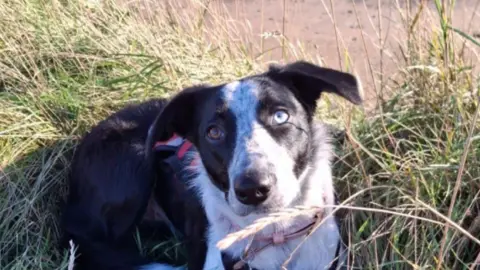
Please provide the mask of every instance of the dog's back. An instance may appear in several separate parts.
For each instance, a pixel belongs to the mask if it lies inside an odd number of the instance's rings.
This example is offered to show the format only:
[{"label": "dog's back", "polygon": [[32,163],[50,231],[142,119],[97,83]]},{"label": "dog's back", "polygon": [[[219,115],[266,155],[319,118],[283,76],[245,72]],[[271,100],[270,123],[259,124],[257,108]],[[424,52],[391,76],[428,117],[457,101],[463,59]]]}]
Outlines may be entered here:
[{"label": "dog's back", "polygon": [[64,209],[62,220],[64,231],[64,246],[72,239],[77,249],[76,269],[130,269],[147,262],[141,256],[134,243],[133,230],[140,221],[148,203],[154,179],[154,174],[150,165],[145,159],[145,141],[150,126],[165,104],[165,100],[153,100],[148,102],[127,107],[104,120],[92,129],[84,138],[76,150],[72,164],[69,179],[69,196]]}]

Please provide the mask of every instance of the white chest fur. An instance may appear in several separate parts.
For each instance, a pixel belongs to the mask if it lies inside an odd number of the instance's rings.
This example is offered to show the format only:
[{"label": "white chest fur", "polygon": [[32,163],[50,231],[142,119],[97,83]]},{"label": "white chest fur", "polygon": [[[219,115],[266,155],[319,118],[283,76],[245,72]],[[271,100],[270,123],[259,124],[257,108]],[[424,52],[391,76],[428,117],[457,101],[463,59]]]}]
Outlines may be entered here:
[{"label": "white chest fur", "polygon": [[[341,240],[339,229],[334,217],[330,215],[332,208],[322,208],[327,216],[319,227],[304,241],[303,236],[278,246],[271,246],[258,253],[249,262],[250,267],[262,270],[271,269],[281,269],[282,265],[288,260],[287,269],[328,269],[337,254],[337,246]],[[197,179],[192,182],[199,193],[209,222],[208,249],[204,270],[223,269],[220,250],[216,246],[219,241],[229,234],[235,231],[234,224],[238,227],[245,228],[253,222],[256,218],[242,217],[235,214],[225,199],[225,195],[211,183],[201,161],[196,168],[198,173]],[[293,185],[299,184],[302,188],[296,188],[300,193],[292,205],[311,206],[325,206],[334,204],[334,193],[330,161],[331,153],[331,147],[328,141],[328,136],[323,128],[319,125],[314,139],[318,144],[318,150],[313,162],[314,166],[305,170],[304,174],[300,177],[299,182],[293,181]],[[225,251],[229,254],[237,257],[241,255],[248,243],[248,239],[234,244]],[[303,241],[301,245],[291,257],[292,253],[297,247]]]},{"label": "white chest fur", "polygon": [[[335,259],[338,243],[340,239],[338,229],[336,223],[332,217],[325,220],[322,225],[313,233],[305,239],[301,237],[287,242],[279,246],[271,246],[263,250],[248,260],[249,266],[256,269],[280,269],[283,265],[288,269],[329,269],[331,262]],[[226,231],[222,224],[216,224],[210,227],[209,249],[213,248],[214,250],[208,250],[213,254],[209,256],[220,256],[215,244],[226,236]],[[247,239],[231,246],[226,252],[237,257],[241,254],[247,244]],[[206,264],[204,269],[224,269],[222,268],[211,268],[222,264],[212,257],[212,264]],[[292,252],[299,246],[299,247],[293,254]]]},{"label": "white chest fur", "polygon": [[[338,227],[333,216],[329,216],[323,220],[322,224],[305,240],[301,237],[278,246],[271,246],[256,254],[249,262],[250,267],[263,270],[266,269],[281,269],[282,265],[288,260],[287,269],[329,269],[330,264],[335,258],[338,244],[340,240],[340,236]],[[253,220],[235,215],[230,209],[225,200],[222,192],[215,188],[207,178],[202,179],[197,179],[196,183],[203,183],[198,187],[201,194],[205,209],[209,222],[208,251],[204,270],[223,269],[220,252],[216,246],[217,243],[230,233],[236,231],[232,224],[243,228],[251,224]],[[315,171],[321,171],[323,181],[312,182],[305,193],[306,199],[302,205],[318,205],[333,204],[333,191],[329,163],[324,166],[319,166]],[[236,257],[240,256],[248,243],[248,239],[234,244],[226,250],[227,253]],[[292,253],[302,241],[302,243],[293,255]],[[200,173],[199,177],[208,177]],[[331,211],[326,208],[328,214]]]}]

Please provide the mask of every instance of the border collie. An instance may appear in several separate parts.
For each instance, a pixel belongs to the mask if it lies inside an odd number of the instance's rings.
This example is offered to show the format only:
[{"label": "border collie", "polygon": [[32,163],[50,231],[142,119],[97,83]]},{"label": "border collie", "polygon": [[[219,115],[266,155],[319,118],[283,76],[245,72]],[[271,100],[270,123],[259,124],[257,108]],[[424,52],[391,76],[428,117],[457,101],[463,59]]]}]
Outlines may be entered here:
[{"label": "border collie", "polygon": [[[77,269],[176,269],[173,265],[152,262],[140,255],[132,235],[136,227],[146,227],[146,221],[160,220],[160,224],[147,227],[167,230],[184,235],[188,257],[186,269],[281,269],[285,262],[288,269],[338,269],[346,258],[340,235],[339,225],[332,213],[332,206],[335,202],[330,163],[332,152],[327,128],[314,120],[317,101],[323,92],[334,93],[357,105],[362,103],[360,84],[352,74],[317,66],[304,61],[298,61],[282,66],[271,66],[266,72],[221,85],[200,85],[185,89],[168,101],[156,100],[125,108],[101,122],[86,135],[77,149],[71,167],[69,196],[62,218],[66,241],[71,240],[78,248]],[[267,216],[296,207],[318,207],[322,209],[322,219],[319,224],[311,214],[305,214],[292,219],[281,220],[267,226],[253,236],[233,243],[222,251],[216,245],[228,235],[245,228]],[[188,142],[190,149],[178,166],[165,166],[165,157],[154,149],[159,142],[171,141],[172,136],[176,136],[182,147]],[[183,172],[177,177],[168,177],[172,168]]]}]

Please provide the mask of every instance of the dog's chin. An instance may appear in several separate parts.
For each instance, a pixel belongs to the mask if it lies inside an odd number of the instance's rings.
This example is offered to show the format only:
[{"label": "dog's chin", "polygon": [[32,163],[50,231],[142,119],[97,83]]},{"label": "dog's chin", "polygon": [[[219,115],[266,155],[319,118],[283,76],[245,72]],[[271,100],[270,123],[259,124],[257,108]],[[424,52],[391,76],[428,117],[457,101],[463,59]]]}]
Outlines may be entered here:
[{"label": "dog's chin", "polygon": [[[278,222],[273,223],[268,225],[257,234],[267,237],[270,236],[274,233],[293,233],[308,225],[309,223],[313,222],[314,211],[301,214],[292,219],[283,220]],[[238,202],[234,205],[230,204],[230,207],[234,213],[242,219],[246,224],[250,224],[260,219],[277,212],[282,210],[280,206],[274,207],[270,205],[263,205],[255,207],[244,205]]]},{"label": "dog's chin", "polygon": [[256,207],[244,205],[238,202],[234,203],[230,203],[229,201],[229,205],[233,212],[237,215],[243,217],[245,217],[255,212],[256,208]]},{"label": "dog's chin", "polygon": [[230,201],[228,203],[233,212],[237,215],[243,217],[256,217],[256,218],[268,215],[275,212],[279,211],[284,208],[286,207],[282,205],[277,203],[270,203],[264,204],[257,206],[253,206],[245,205],[237,201],[233,201],[235,202]]}]

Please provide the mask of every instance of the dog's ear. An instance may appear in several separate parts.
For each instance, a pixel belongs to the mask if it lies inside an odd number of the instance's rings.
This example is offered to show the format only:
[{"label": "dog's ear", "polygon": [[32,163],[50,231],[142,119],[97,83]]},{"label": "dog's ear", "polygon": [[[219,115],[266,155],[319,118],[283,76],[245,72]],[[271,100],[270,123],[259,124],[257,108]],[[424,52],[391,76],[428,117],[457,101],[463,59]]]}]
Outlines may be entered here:
[{"label": "dog's ear", "polygon": [[362,104],[362,99],[360,95],[361,89],[360,83],[354,75],[336,70],[322,67],[303,61],[299,61],[283,66],[270,66],[267,75],[276,80],[286,84],[294,89],[298,99],[312,110],[316,108],[316,102],[320,97],[322,92],[327,92],[336,94],[356,105]]},{"label": "dog's ear", "polygon": [[146,144],[146,155],[150,156],[152,148],[154,147],[155,142],[162,141],[169,139],[174,133],[180,136],[188,139],[192,141],[197,124],[197,112],[199,107],[213,88],[207,85],[200,85],[187,88],[178,93],[168,103],[159,114],[149,129]]}]

